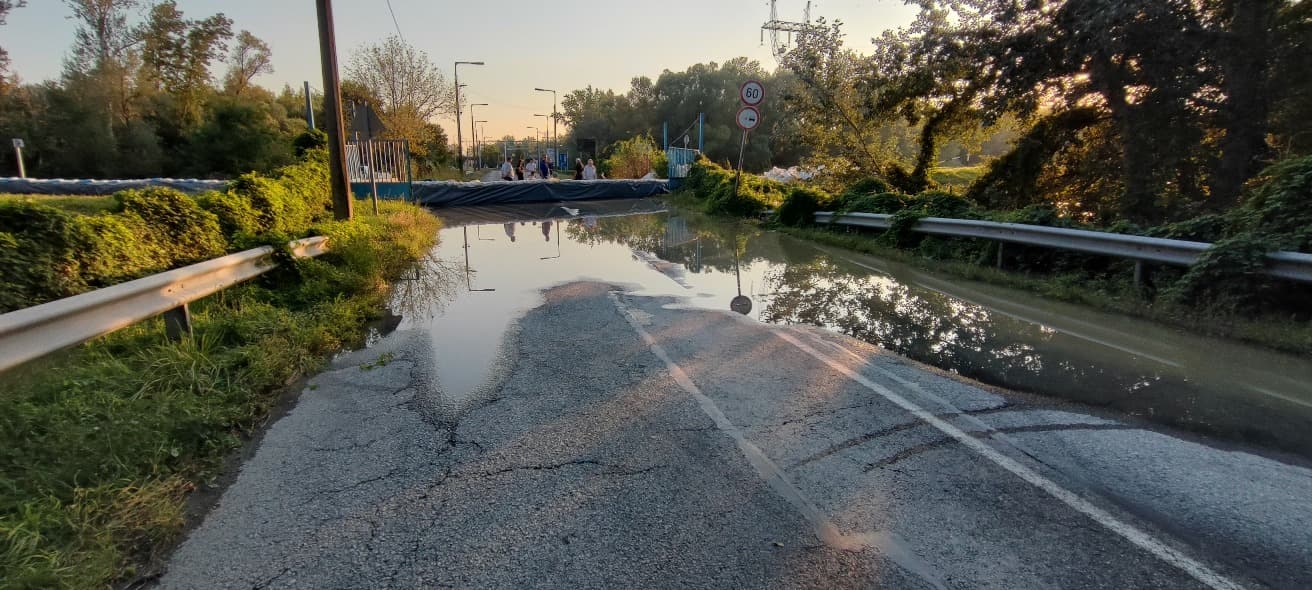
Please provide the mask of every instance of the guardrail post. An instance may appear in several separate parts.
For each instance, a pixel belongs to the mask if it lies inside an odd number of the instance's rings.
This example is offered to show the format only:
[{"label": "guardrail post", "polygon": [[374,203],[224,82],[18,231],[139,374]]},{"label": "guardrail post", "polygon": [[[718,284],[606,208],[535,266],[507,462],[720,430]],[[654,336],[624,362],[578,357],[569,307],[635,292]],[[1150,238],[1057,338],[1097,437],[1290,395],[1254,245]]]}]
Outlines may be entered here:
[{"label": "guardrail post", "polygon": [[1003,268],[1003,262],[1004,250],[1005,242],[998,242],[997,245],[998,245],[996,263],[996,268],[1000,270]]},{"label": "guardrail post", "polygon": [[192,335],[192,323],[188,304],[185,304],[165,312],[162,316],[164,320],[166,333],[167,337],[171,340],[179,340]]},{"label": "guardrail post", "polygon": [[1144,268],[1144,264],[1142,260],[1135,260],[1134,273],[1134,285],[1136,289],[1141,289],[1143,285],[1145,269]]}]

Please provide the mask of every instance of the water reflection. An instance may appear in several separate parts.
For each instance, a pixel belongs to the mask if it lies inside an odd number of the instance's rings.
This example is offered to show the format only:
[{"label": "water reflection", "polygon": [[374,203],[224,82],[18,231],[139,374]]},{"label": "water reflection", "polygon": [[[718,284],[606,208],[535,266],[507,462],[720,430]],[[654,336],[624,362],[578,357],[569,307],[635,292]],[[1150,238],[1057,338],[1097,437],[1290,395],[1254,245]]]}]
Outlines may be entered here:
[{"label": "water reflection", "polygon": [[[467,289],[496,288],[494,293],[457,292],[451,308],[423,322],[464,366],[486,367],[510,320],[538,303],[542,289],[574,280],[597,280],[624,285],[638,293],[679,297],[690,306],[737,311],[766,322],[812,324],[845,333],[922,362],[1005,387],[1115,408],[1159,421],[1312,454],[1312,362],[1237,344],[1182,334],[1138,320],[1041,300],[1023,293],[930,275],[882,260],[824,248],[766,232],[753,225],[726,223],[684,213],[643,213],[664,206],[657,201],[628,201],[441,211],[449,224],[434,255],[441,261],[465,263]],[[524,223],[539,225],[544,241],[514,239]],[[468,241],[461,220],[481,235],[492,235],[500,225],[506,238]]]}]

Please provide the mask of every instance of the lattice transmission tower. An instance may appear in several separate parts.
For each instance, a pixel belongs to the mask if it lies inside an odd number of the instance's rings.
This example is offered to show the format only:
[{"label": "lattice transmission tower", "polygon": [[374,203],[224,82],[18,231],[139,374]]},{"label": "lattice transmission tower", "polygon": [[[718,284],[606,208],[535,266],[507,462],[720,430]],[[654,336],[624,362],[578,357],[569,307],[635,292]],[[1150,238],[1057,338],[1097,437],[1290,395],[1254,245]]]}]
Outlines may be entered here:
[{"label": "lattice transmission tower", "polygon": [[807,1],[803,22],[796,22],[779,20],[777,10],[777,0],[770,0],[770,19],[761,26],[761,43],[764,44],[766,31],[769,32],[773,56],[780,61],[793,43],[793,35],[796,34],[800,37],[814,31],[818,28],[810,23],[811,2]]}]

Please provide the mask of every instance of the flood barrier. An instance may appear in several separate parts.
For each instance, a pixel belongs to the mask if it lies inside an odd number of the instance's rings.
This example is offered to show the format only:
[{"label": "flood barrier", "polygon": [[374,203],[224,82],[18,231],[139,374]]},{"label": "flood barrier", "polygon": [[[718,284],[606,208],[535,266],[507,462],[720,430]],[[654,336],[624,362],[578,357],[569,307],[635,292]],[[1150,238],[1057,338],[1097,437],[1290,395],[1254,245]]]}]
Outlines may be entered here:
[{"label": "flood barrier", "polygon": [[670,192],[668,181],[661,179],[645,180],[588,180],[584,181],[564,180],[495,181],[491,182],[420,181],[413,183],[412,192],[414,199],[420,204],[439,207],[458,206],[478,206],[609,199],[635,199],[666,194]]}]

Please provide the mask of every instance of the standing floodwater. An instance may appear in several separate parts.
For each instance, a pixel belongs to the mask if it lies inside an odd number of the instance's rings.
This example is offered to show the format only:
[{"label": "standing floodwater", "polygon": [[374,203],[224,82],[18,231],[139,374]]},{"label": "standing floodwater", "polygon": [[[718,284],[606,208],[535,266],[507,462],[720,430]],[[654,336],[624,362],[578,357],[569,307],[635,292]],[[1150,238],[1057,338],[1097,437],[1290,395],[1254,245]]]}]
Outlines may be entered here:
[{"label": "standing floodwater", "polygon": [[[412,284],[400,284],[393,310],[403,317],[402,328],[425,329],[433,336],[439,385],[446,403],[458,408],[494,380],[503,339],[516,318],[539,303],[544,288],[579,280],[605,281],[644,295],[669,296],[680,305],[727,310],[740,295],[750,301],[749,316],[765,322],[815,324],[871,342],[896,353],[991,384],[1116,409],[1153,420],[1312,456],[1312,361],[1230,342],[1184,334],[1140,320],[1044,300],[1025,293],[926,273],[872,257],[820,247],[752,227],[663,210],[661,201],[640,200],[438,210],[448,223],[426,269]],[[456,284],[436,293],[423,284],[434,271]],[[570,346],[571,334],[563,333],[539,346]]]}]

